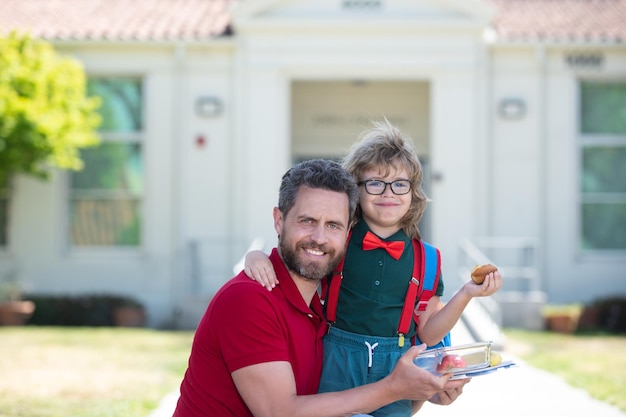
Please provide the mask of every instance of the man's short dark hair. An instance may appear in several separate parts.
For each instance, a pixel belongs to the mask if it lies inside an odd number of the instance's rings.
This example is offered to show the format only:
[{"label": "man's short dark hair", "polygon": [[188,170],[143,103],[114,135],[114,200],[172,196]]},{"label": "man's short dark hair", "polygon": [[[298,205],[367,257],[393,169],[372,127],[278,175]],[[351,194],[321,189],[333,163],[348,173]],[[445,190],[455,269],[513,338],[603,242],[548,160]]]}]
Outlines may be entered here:
[{"label": "man's short dark hair", "polygon": [[286,216],[294,205],[298,191],[303,186],[315,189],[323,189],[338,192],[342,192],[347,195],[349,202],[349,216],[350,224],[352,223],[359,197],[358,188],[352,176],[338,163],[334,161],[322,159],[314,159],[301,162],[291,168],[283,175],[279,193],[278,209]]}]

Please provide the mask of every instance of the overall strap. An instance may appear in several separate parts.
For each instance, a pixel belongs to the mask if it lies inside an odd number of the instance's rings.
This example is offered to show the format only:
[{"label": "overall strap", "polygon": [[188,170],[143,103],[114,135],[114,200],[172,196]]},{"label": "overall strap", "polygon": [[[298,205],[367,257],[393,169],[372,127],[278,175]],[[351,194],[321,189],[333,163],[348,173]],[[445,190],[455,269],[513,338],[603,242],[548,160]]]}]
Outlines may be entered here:
[{"label": "overall strap", "polygon": [[[422,292],[421,288],[423,285],[423,280],[418,279],[423,276],[424,266],[423,246],[416,239],[412,239],[414,255],[413,270],[405,298],[398,327],[398,345],[403,348],[404,344],[404,337],[409,331],[414,310],[415,302],[418,296]],[[422,250],[421,257],[422,272],[418,270],[418,257],[420,249]]]},{"label": "overall strap", "polygon": [[[326,316],[329,327],[335,323],[336,319],[337,307],[340,288],[343,277],[343,269],[344,259],[342,258],[340,262],[337,266],[333,272],[332,278],[329,284],[324,285],[327,289],[328,294],[325,302],[326,306]],[[323,291],[324,297],[325,295]]]}]

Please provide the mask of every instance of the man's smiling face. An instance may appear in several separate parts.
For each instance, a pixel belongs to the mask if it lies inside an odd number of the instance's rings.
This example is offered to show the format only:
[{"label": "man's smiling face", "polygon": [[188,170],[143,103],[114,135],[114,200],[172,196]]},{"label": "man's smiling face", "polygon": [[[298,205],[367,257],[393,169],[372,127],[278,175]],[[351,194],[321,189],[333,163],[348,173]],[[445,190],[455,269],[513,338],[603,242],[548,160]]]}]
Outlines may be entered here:
[{"label": "man's smiling face", "polygon": [[343,193],[303,186],[299,189],[295,204],[285,217],[276,207],[274,211],[275,230],[279,235],[279,252],[288,269],[293,273],[308,280],[320,280],[329,274],[343,257],[349,226],[349,206],[347,194]]}]

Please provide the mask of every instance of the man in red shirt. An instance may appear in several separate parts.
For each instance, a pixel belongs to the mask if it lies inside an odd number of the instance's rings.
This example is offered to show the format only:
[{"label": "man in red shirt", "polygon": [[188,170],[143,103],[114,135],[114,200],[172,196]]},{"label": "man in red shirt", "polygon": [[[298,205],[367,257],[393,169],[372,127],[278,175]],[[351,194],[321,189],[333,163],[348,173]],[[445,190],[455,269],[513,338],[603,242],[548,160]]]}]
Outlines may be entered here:
[{"label": "man in red shirt", "polygon": [[271,293],[241,273],[223,286],[213,298],[197,328],[186,373],[180,388],[181,394],[173,417],[240,416],[274,417],[315,416],[343,416],[369,412],[399,399],[423,400],[447,405],[457,398],[467,380],[448,381],[449,376],[437,377],[413,364],[413,360],[426,346],[413,347],[405,354],[389,376],[380,381],[341,392],[317,394],[322,362],[322,338],[326,331],[326,325],[317,291],[320,280],[330,273],[342,257],[358,199],[358,189],[351,176],[334,161],[314,160],[298,164],[285,174],[281,184],[278,207],[274,208],[274,226],[279,238],[279,246],[272,251],[270,258],[280,283]]}]

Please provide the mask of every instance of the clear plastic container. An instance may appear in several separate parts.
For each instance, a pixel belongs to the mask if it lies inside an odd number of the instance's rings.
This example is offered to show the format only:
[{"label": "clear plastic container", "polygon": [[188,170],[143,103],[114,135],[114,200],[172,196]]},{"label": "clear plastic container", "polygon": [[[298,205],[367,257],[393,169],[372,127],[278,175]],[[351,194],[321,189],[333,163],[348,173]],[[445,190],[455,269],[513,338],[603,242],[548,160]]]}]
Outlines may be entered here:
[{"label": "clear plastic container", "polygon": [[420,354],[414,361],[416,365],[432,373],[440,375],[447,373],[453,373],[458,374],[474,370],[485,368],[489,366],[490,360],[492,341],[487,342],[481,342],[455,346],[443,347],[428,350]]}]

